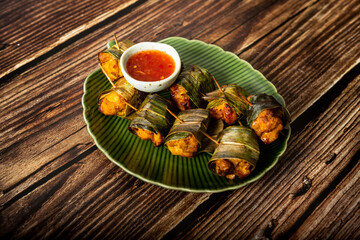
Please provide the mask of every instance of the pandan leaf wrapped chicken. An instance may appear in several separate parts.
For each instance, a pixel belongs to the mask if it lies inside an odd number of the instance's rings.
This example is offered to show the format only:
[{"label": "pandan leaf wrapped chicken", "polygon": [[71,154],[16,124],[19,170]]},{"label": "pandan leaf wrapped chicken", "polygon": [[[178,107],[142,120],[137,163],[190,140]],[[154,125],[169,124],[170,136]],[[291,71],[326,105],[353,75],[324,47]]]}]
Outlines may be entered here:
[{"label": "pandan leaf wrapped chicken", "polygon": [[205,69],[196,65],[188,65],[179,75],[177,79],[174,84],[170,88],[170,93],[173,100],[175,104],[180,111],[183,111],[187,109],[200,108],[204,108],[206,104],[202,98],[202,96],[211,91],[215,89],[210,73]]},{"label": "pandan leaf wrapped chicken", "polygon": [[208,166],[211,171],[219,175],[227,178],[232,180],[238,177],[242,179],[246,177],[253,171],[256,166],[257,162],[259,158],[260,151],[257,137],[254,132],[250,128],[243,126],[230,126],[223,130],[218,139],[219,144],[211,158],[208,163]]},{"label": "pandan leaf wrapped chicken", "polygon": [[286,108],[284,108],[281,104],[277,102],[275,98],[269,95],[265,94],[260,94],[256,95],[249,96],[250,105],[247,114],[247,123],[255,132],[259,137],[265,144],[269,144],[273,142],[278,138],[279,134],[290,121],[290,115]]},{"label": "pandan leaf wrapped chicken", "polygon": [[145,99],[146,94],[136,89],[123,78],[121,78],[115,83],[115,87],[104,91],[99,95],[98,99],[99,111],[105,115],[116,115],[123,118],[128,116],[132,112],[134,111],[128,104],[136,108],[140,106],[141,102]]},{"label": "pandan leaf wrapped chicken", "polygon": [[206,108],[210,111],[210,116],[215,119],[222,119],[226,123],[230,125],[235,123],[238,118],[245,115],[248,107],[248,103],[247,98],[248,94],[245,89],[235,84],[229,84],[231,85],[224,86],[220,89],[206,94],[203,98],[209,102]]},{"label": "pandan leaf wrapped chicken", "polygon": [[165,145],[170,151],[174,155],[178,155],[184,157],[194,157],[198,151],[201,147],[203,138],[204,138],[203,132],[206,132],[210,121],[209,114],[208,110],[197,108],[199,109],[191,109],[180,112],[177,117],[180,119],[176,119],[165,140]]},{"label": "pandan leaf wrapped chicken", "polygon": [[171,108],[171,102],[167,100],[156,94],[149,94],[145,99],[139,108],[131,117],[131,121],[129,127],[130,132],[136,135],[143,140],[151,140],[154,146],[158,146],[162,144],[173,122],[173,118],[167,110]]},{"label": "pandan leaf wrapped chicken", "polygon": [[129,40],[124,40],[126,41],[119,42],[119,48],[115,45],[109,48],[102,52],[98,53],[98,58],[99,62],[102,67],[103,71],[105,71],[107,76],[109,77],[112,82],[113,82],[123,77],[123,74],[120,67],[119,61],[122,54],[127,48],[128,48],[135,44],[133,42]]}]

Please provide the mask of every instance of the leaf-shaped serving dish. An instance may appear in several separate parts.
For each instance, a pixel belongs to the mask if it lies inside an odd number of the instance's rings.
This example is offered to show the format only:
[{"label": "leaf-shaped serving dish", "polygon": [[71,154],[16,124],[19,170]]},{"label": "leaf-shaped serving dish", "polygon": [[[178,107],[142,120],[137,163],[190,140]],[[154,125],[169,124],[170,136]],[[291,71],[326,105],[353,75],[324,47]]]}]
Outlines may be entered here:
[{"label": "leaf-shaped serving dish", "polygon": [[[258,179],[273,167],[285,150],[290,134],[290,126],[286,129],[279,139],[270,145],[260,144],[260,157],[256,168],[247,179],[230,180],[218,176],[209,171],[207,165],[210,155],[206,153],[202,153],[193,158],[185,158],[173,155],[164,147],[154,147],[150,141],[144,141],[131,134],[128,130],[129,121],[115,116],[105,116],[98,111],[97,98],[102,91],[111,87],[101,70],[97,69],[88,76],[84,84],[84,94],[82,100],[84,111],[84,116],[89,133],[93,138],[98,148],[113,162],[132,175],[146,182],[161,186],[166,188],[194,192],[217,192],[236,189]],[[285,106],[284,100],[277,92],[276,88],[258,71],[253,69],[251,65],[245,61],[240,59],[233,53],[224,51],[220,47],[195,40],[189,40],[177,37],[171,37],[160,41],[174,47],[178,52],[185,66],[191,63],[208,69],[221,85],[234,83],[238,84],[247,90],[249,94],[266,93],[275,97],[281,104]]]}]

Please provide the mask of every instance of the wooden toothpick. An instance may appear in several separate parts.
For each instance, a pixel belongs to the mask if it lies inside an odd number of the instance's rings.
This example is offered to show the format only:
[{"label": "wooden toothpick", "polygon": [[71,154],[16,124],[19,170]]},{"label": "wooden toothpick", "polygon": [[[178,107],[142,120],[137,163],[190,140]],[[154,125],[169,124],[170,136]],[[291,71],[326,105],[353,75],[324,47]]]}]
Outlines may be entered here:
[{"label": "wooden toothpick", "polygon": [[[212,141],[216,144],[219,145],[219,143],[213,138],[205,132],[201,130],[200,131],[201,133]],[[176,119],[181,123],[185,122],[183,121],[169,109],[167,107],[167,111]]]},{"label": "wooden toothpick", "polygon": [[252,105],[246,98],[246,97],[241,94],[240,94],[243,100],[250,106],[252,106]]},{"label": "wooden toothpick", "polygon": [[125,101],[126,105],[133,109],[133,110],[138,111],[138,109],[133,106]]},{"label": "wooden toothpick", "polygon": [[[213,79],[215,83],[221,92],[224,93],[222,89],[217,81],[213,75]],[[252,105],[246,98],[246,97],[241,94],[240,93],[241,98],[250,106],[252,106]]]},{"label": "wooden toothpick", "polygon": [[117,40],[115,32],[114,34],[114,38],[117,48],[120,49],[118,41]]},{"label": "wooden toothpick", "polygon": [[114,89],[116,87],[114,83],[111,81],[110,77],[109,77],[104,69],[100,63],[99,64],[99,65],[105,75],[112,86]]},{"label": "wooden toothpick", "polygon": [[167,108],[167,111],[176,119],[180,122],[183,123],[183,121],[179,118],[178,117],[178,116],[174,114],[171,110]]},{"label": "wooden toothpick", "polygon": [[222,89],[217,81],[213,75],[213,79],[215,83],[221,92],[224,93]]},{"label": "wooden toothpick", "polygon": [[217,141],[205,132],[201,130],[200,130],[202,134],[208,138],[216,144],[219,145],[219,142]]}]

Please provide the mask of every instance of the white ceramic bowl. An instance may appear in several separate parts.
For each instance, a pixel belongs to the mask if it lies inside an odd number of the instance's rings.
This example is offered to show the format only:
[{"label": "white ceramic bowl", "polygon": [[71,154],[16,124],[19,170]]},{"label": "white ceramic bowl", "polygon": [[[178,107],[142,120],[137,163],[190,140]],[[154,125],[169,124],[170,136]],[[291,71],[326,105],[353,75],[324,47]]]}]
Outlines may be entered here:
[{"label": "white ceramic bowl", "polygon": [[[171,46],[167,44],[162,43],[150,42],[143,42],[134,45],[126,50],[122,55],[120,59],[120,66],[123,74],[126,80],[133,86],[137,89],[144,92],[157,92],[165,89],[171,86],[177,77],[180,72],[181,66],[181,60],[179,55],[177,51]],[[136,53],[145,50],[158,50],[162,51],[166,53],[172,57],[175,63],[175,69],[173,73],[169,77],[162,80],[156,81],[150,81],[148,82],[144,81],[140,81],[130,76],[126,68],[127,62],[130,57]]]}]

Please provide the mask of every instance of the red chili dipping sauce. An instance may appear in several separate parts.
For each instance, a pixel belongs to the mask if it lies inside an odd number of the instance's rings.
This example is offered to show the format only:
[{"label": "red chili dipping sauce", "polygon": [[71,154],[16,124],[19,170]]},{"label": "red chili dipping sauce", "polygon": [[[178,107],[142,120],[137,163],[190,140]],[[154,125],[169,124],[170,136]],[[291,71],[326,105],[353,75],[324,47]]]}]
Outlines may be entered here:
[{"label": "red chili dipping sauce", "polygon": [[127,71],[130,76],[140,81],[158,81],[166,78],[170,76],[174,72],[175,68],[175,63],[172,57],[166,53],[158,50],[146,50],[137,53],[131,56],[128,60],[126,65]]}]

